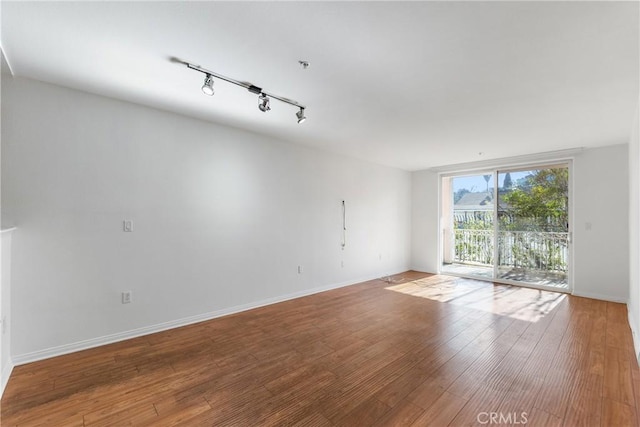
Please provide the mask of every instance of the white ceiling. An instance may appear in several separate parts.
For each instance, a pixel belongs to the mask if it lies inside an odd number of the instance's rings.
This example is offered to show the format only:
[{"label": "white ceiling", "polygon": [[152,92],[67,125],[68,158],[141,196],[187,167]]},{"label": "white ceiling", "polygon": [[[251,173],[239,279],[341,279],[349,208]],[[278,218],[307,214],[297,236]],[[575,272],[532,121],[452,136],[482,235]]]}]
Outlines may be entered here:
[{"label": "white ceiling", "polygon": [[[379,163],[409,170],[578,147],[600,146],[627,142],[638,102],[639,2],[151,2],[2,2],[2,46],[14,74],[209,120]],[[184,59],[235,79],[247,81],[306,105],[307,123],[297,125],[294,107],[273,100],[271,112],[263,113],[257,109],[257,96],[223,81],[216,81],[216,95],[208,98],[199,91],[204,76],[170,59]],[[302,59],[312,63],[306,71],[297,64]]]}]

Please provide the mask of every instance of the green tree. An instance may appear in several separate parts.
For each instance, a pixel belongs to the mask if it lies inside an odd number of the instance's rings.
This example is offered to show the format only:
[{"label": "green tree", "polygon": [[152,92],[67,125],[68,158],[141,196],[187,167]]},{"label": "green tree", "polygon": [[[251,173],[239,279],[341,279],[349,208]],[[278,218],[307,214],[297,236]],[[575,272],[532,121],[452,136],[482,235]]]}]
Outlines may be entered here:
[{"label": "green tree", "polygon": [[568,193],[568,168],[550,168],[535,171],[526,177],[526,185],[512,189],[502,196],[502,202],[500,208],[502,225],[505,229],[518,230],[537,229],[543,231],[554,231],[563,232],[567,231],[568,215],[567,197]]}]

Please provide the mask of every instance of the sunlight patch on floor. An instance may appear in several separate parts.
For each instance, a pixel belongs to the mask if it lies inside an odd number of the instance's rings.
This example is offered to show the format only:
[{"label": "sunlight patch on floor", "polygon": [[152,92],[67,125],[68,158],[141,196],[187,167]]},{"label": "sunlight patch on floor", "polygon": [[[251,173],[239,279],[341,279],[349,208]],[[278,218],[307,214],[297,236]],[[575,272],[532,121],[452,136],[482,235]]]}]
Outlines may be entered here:
[{"label": "sunlight patch on floor", "polygon": [[554,292],[521,287],[491,283],[442,275],[436,275],[425,278],[384,288],[385,289],[409,295],[484,311],[521,320],[535,322],[549,313],[566,298],[566,294]]}]

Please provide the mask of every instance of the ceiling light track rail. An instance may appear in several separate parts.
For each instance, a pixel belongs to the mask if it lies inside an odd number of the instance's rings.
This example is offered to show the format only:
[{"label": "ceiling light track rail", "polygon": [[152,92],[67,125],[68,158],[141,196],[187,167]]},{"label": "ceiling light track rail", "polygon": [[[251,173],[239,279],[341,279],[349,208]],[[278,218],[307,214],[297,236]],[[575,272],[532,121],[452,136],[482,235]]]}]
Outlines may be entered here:
[{"label": "ceiling light track rail", "polygon": [[294,100],[276,95],[252,84],[236,80],[204,68],[198,65],[189,63],[185,63],[188,68],[199,72],[205,74],[205,80],[201,90],[207,95],[212,96],[214,93],[213,85],[214,83],[213,78],[228,82],[246,89],[250,92],[259,96],[259,102],[258,106],[261,111],[266,112],[270,110],[270,99],[274,99],[298,108],[299,110],[296,114],[299,123],[305,122],[306,118],[304,112],[306,107]]}]

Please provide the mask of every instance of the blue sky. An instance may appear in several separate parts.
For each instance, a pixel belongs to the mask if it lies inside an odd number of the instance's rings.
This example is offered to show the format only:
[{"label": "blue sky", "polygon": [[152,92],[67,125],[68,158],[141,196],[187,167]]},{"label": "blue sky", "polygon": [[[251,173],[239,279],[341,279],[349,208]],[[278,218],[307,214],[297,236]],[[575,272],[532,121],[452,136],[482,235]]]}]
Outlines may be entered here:
[{"label": "blue sky", "polygon": [[[463,188],[465,188],[472,192],[477,192],[486,191],[487,185],[482,173],[478,175],[474,175],[457,177],[453,177],[453,193]],[[524,171],[510,172],[512,180],[515,184],[517,180],[530,174],[534,170]],[[506,173],[499,173],[498,176],[500,188],[502,186]],[[489,182],[489,188],[494,188],[493,179],[493,175]]]}]

